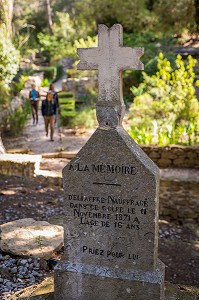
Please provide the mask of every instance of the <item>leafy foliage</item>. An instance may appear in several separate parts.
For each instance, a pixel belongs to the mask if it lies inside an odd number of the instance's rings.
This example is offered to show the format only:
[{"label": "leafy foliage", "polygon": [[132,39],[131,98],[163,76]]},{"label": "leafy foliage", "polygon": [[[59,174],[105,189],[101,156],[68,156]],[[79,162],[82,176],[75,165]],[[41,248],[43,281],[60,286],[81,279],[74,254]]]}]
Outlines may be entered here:
[{"label": "leafy foliage", "polygon": [[50,35],[47,30],[48,29],[41,31],[37,34],[37,38],[40,45],[42,47],[41,50],[45,55],[47,57],[48,61],[57,60],[63,57],[71,54],[70,52],[73,48],[73,44],[74,40],[78,38],[79,35],[76,32],[74,27],[74,23],[67,12],[56,12],[55,16],[54,31],[54,35]]},{"label": "leafy foliage", "polygon": [[56,64],[56,70],[57,68],[56,76],[56,80],[57,80],[61,79],[64,74],[64,70],[62,65],[58,64]]},{"label": "leafy foliage", "polygon": [[[171,1],[163,0],[157,0],[159,1],[154,1],[154,12],[157,18],[157,20],[156,27],[158,31],[169,32],[173,32],[174,29],[177,32],[182,32],[186,29],[192,30],[193,31],[195,27],[195,5],[193,0],[175,0]],[[199,1],[194,1],[197,2]]]},{"label": "leafy foliage", "polygon": [[[124,33],[124,45],[130,47],[144,47],[144,54],[141,58],[141,60],[144,64],[145,73],[149,75],[154,75],[157,71],[157,57],[161,49],[166,49],[165,55],[170,61],[172,66],[176,65],[175,64],[175,56],[172,51],[173,45],[176,41],[176,39],[171,37],[161,37],[156,34],[146,32],[142,33],[136,33],[138,34],[130,33]],[[139,71],[131,71],[129,70],[124,72],[123,76],[124,80],[124,97],[131,100],[132,95],[130,91],[130,88],[132,85],[137,86],[143,81],[143,73]],[[169,44],[169,49],[167,48]]]},{"label": "leafy foliage", "polygon": [[50,83],[48,79],[49,78],[44,78],[41,83],[41,87],[49,87]]},{"label": "leafy foliage", "polygon": [[37,36],[39,43],[41,46],[42,47],[41,50],[44,56],[46,57],[48,62],[50,62],[52,58],[57,59],[58,59],[63,56],[64,56],[65,52],[65,48],[66,44],[64,40],[63,39],[58,37],[55,35],[46,34],[41,32],[37,35]]},{"label": "leafy foliage", "polygon": [[5,86],[4,82],[0,82],[0,109],[2,106],[6,106],[9,102],[10,96],[10,90],[9,88]]},{"label": "leafy foliage", "polygon": [[63,68],[63,66],[58,64],[54,65],[49,67],[47,67],[43,70],[44,72],[44,79],[43,83],[44,85],[42,86],[46,86],[45,83],[46,85],[48,80],[49,83],[53,83],[52,82],[60,79],[64,73]]},{"label": "leafy foliage", "polygon": [[68,125],[70,122],[72,118],[76,116],[75,101],[73,94],[65,92],[63,92],[59,94],[60,111],[61,123],[63,125]]},{"label": "leafy foliage", "polygon": [[150,76],[143,72],[144,81],[140,84],[138,88],[132,86],[131,90],[135,96],[134,101],[130,109],[130,116],[132,124],[130,133],[132,137],[140,143],[151,143],[163,145],[171,143],[186,143],[191,144],[196,142],[199,122],[199,104],[195,96],[195,90],[193,84],[195,75],[193,71],[196,61],[190,56],[188,57],[188,61],[184,62],[179,54],[175,61],[175,67],[172,68],[170,61],[161,53],[160,53],[157,59],[157,66],[158,70],[155,75]]},{"label": "leafy foliage", "polygon": [[3,31],[1,32],[0,33],[0,81],[4,81],[6,83],[4,84],[9,84],[12,80],[16,74],[19,68],[19,60],[20,56],[19,55],[19,51],[16,50],[11,41],[9,38],[7,38]]},{"label": "leafy foliage", "polygon": [[57,75],[57,71],[56,66],[52,66],[50,67],[46,67],[44,70],[44,79],[48,79],[50,83],[51,82],[55,80]]},{"label": "leafy foliage", "polygon": [[25,84],[28,79],[28,76],[26,76],[22,75],[17,82],[12,82],[11,86],[12,90],[12,91],[14,94],[15,95],[16,95],[24,88]]},{"label": "leafy foliage", "polygon": [[91,129],[96,127],[97,125],[96,114],[95,109],[88,107],[82,107],[79,112],[77,112],[76,116],[75,116],[70,120],[69,125],[73,128],[80,128]]},{"label": "leafy foliage", "polygon": [[5,119],[7,120],[4,120],[4,127],[3,131],[7,133],[8,135],[13,136],[19,136],[23,130],[25,125],[26,125],[30,111],[30,106],[29,102],[25,102],[23,106],[22,106],[16,110]]}]

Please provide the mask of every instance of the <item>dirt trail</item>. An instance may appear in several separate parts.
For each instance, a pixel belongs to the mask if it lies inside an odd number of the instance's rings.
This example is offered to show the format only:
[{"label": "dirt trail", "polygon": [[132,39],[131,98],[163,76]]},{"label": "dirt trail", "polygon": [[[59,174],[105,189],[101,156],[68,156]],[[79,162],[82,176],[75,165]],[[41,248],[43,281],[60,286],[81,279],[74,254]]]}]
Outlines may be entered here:
[{"label": "dirt trail", "polygon": [[[41,113],[41,109],[39,109],[39,121],[37,125],[32,125],[32,117],[30,116],[27,124],[23,132],[20,136],[16,138],[12,138],[4,135],[2,139],[6,150],[13,149],[18,149],[20,148],[29,150],[32,153],[36,154],[51,153],[59,151],[78,152],[81,148],[86,142],[91,135],[94,130],[90,131],[80,132],[79,131],[65,128],[58,128],[59,122],[58,119],[55,125],[54,142],[50,142],[50,137],[46,137],[45,133],[43,117]],[[62,90],[62,78],[54,83],[55,89],[58,92]],[[41,88],[39,89],[41,96],[42,101],[45,97],[48,87]],[[39,105],[41,108],[41,100]]]},{"label": "dirt trail", "polygon": [[57,123],[55,124],[54,141],[55,142],[51,142],[49,137],[46,137],[44,126],[44,121],[40,111],[39,114],[39,121],[37,125],[33,125],[31,117],[30,117],[22,135],[16,138],[11,138],[4,136],[3,141],[6,150],[17,148],[30,149],[28,150],[35,154],[51,153],[59,151],[75,152],[79,151],[86,142],[92,133],[92,131],[87,131],[82,134],[78,133],[74,130],[63,128],[61,128],[62,132],[60,135],[59,130],[57,127]]}]

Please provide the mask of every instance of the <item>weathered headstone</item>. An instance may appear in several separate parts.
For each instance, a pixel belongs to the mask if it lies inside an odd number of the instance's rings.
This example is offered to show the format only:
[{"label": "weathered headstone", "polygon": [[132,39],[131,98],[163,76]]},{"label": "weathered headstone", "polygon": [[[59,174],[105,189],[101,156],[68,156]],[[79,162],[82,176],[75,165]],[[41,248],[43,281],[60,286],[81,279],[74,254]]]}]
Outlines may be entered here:
[{"label": "weathered headstone", "polygon": [[122,128],[122,120],[125,108],[122,97],[122,89],[121,70],[128,69],[142,69],[144,65],[138,60],[143,53],[143,48],[131,48],[122,46],[122,25],[115,25],[110,29],[103,25],[99,25],[99,44],[98,48],[78,49],[78,53],[80,57],[79,69],[99,69],[99,99],[97,105],[97,117],[100,125],[87,143],[64,169],[63,174],[65,197],[65,255],[58,265],[55,271],[55,299],[64,300],[70,299],[87,300],[123,299],[148,300],[164,299],[164,264],[157,259],[158,236],[158,204],[159,172],[157,167]]}]

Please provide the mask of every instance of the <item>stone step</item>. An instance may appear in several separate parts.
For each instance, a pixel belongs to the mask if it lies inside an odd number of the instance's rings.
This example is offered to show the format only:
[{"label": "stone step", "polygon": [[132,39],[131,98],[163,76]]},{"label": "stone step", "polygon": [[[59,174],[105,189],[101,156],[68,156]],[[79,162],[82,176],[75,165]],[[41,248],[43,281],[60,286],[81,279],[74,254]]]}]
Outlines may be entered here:
[{"label": "stone step", "polygon": [[[199,289],[195,287],[193,287],[182,285],[172,284],[168,282],[165,282],[165,300],[197,300],[199,295]],[[52,275],[48,277],[42,282],[42,283],[38,285],[35,291],[33,292],[31,287],[26,289],[27,290],[22,293],[20,291],[20,299],[25,300],[25,299],[36,300],[54,300],[54,296],[53,277]],[[28,294],[32,295],[30,298]]]}]

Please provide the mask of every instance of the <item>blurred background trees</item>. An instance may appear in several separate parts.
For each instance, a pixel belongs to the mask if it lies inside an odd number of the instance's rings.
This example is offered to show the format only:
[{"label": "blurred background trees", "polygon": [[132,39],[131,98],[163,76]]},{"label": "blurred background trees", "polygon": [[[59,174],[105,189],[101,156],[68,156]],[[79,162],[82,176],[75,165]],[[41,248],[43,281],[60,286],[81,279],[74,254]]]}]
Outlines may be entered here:
[{"label": "blurred background trees", "polygon": [[[154,106],[161,103],[161,110],[164,109],[167,116],[166,107],[173,110],[175,122],[172,126],[173,130],[182,130],[178,121],[178,109],[174,104],[176,100],[183,109],[185,103],[184,99],[189,99],[190,103],[194,102],[194,109],[198,114],[198,103],[195,97],[195,75],[199,74],[197,50],[195,54],[196,61],[190,60],[186,54],[181,58],[176,58],[178,47],[193,47],[197,49],[199,20],[199,0],[176,0],[170,1],[162,0],[61,0],[0,0],[0,105],[7,103],[14,86],[14,93],[23,86],[24,76],[31,73],[33,69],[19,70],[20,58],[27,58],[37,64],[39,62],[45,66],[45,72],[46,76],[44,85],[48,85],[50,81],[56,80],[62,73],[57,62],[63,58],[76,56],[76,47],[92,47],[97,45],[97,24],[102,23],[110,27],[116,23],[122,23],[124,30],[124,46],[142,46],[146,49],[142,60],[145,65],[145,72],[127,71],[123,72],[124,82],[124,98],[131,111],[136,111],[135,103],[143,115],[152,116],[149,123],[155,126],[168,119],[153,113]],[[177,65],[183,63],[184,72],[183,76],[175,79],[177,86],[181,86],[182,91],[171,88],[171,82],[165,84],[164,93],[161,85],[163,78],[159,75],[165,71],[168,76],[173,76],[178,69]],[[190,113],[190,117],[184,123],[186,133],[191,130],[187,123],[194,124],[192,136],[197,134],[198,119]],[[138,127],[131,125],[131,134],[135,137],[132,132],[142,131],[142,125],[134,113],[130,113],[130,121]],[[193,88],[192,94],[187,98],[186,87],[182,82],[183,77],[186,83],[188,72],[191,80],[188,85]],[[149,98],[153,100],[145,111],[144,107]],[[150,91],[152,82],[154,86],[152,90],[156,89],[156,96]],[[166,130],[167,137],[171,136],[171,130]],[[162,121],[158,119],[157,124],[153,122],[156,118],[163,118]],[[172,142],[172,139],[166,138],[167,142]],[[166,70],[170,63],[170,71]],[[163,58],[159,56],[161,51]],[[171,89],[173,92],[171,101]],[[176,135],[172,132],[172,138]],[[94,94],[93,90],[90,94]],[[192,140],[196,140],[195,136]]]},{"label": "blurred background trees", "polygon": [[[156,36],[174,35],[181,36],[185,33],[192,33],[196,32],[199,20],[199,6],[197,0],[176,0],[172,1],[162,0],[91,0],[69,0],[65,1],[57,0],[35,0],[33,1],[27,0],[13,0],[9,1],[10,13],[12,10],[12,5],[14,1],[14,13],[12,25],[15,41],[19,46],[21,39],[25,38],[26,44],[22,48],[33,46],[36,50],[40,50],[40,45],[45,49],[45,43],[41,45],[43,38],[50,41],[50,36],[54,35],[54,40],[62,44],[61,48],[71,48],[77,39],[96,35],[97,31],[97,24],[101,23],[105,24],[109,27],[116,23],[121,23],[124,28],[124,32],[137,34],[150,33]],[[27,41],[25,36],[29,36]],[[0,0],[4,3],[7,2]]]}]

